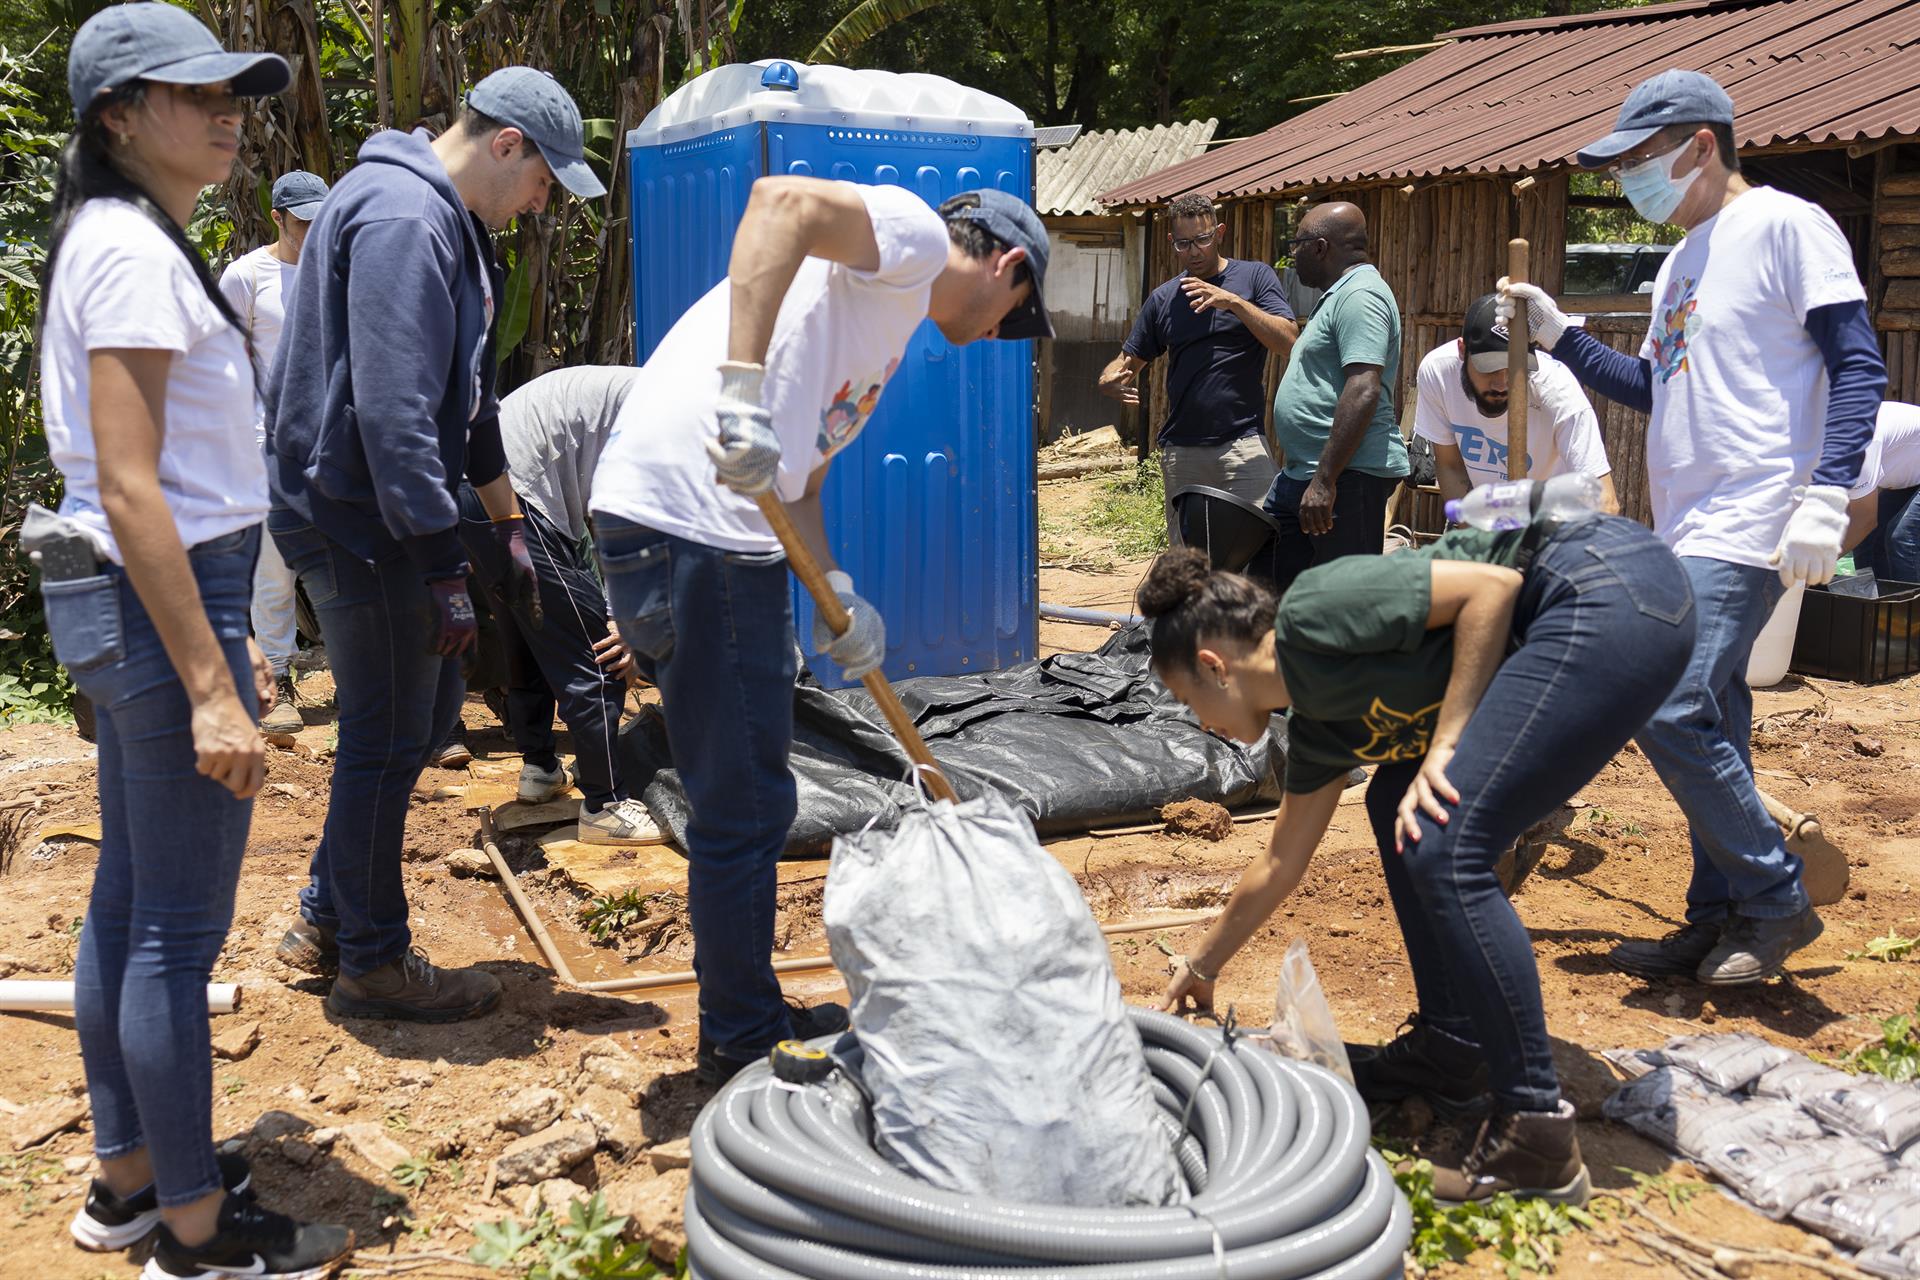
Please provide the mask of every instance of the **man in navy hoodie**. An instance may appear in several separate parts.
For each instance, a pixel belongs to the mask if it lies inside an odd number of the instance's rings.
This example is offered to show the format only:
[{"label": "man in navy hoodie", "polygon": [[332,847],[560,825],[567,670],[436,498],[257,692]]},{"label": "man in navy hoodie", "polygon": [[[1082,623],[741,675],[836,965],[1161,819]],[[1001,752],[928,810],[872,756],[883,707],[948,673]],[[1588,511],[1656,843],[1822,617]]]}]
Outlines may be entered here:
[{"label": "man in navy hoodie", "polygon": [[448,1022],[484,1013],[500,998],[499,981],[481,970],[438,970],[413,946],[400,867],[408,800],[431,748],[445,739],[465,694],[459,659],[474,643],[475,625],[456,494],[464,478],[478,491],[509,563],[508,596],[537,612],[535,579],[501,441],[494,390],[494,318],[503,283],[487,233],[544,208],[554,180],[582,199],[605,194],[583,157],[581,116],[568,94],[544,71],[509,66],[478,83],[447,133],[385,131],[370,138],[311,226],[267,399],[271,534],[314,605],[337,687],[339,743],[326,822],[296,923],[280,945],[282,959],[313,972],[339,969],[326,1006],[337,1016]]}]

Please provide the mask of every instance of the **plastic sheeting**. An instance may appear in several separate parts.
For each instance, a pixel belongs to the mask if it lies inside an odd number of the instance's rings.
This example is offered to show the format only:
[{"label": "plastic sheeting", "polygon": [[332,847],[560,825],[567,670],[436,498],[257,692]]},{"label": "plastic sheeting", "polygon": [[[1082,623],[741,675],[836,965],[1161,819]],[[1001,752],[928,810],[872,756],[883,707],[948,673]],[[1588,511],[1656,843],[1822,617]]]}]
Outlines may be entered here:
[{"label": "plastic sheeting", "polygon": [[[1282,718],[1251,748],[1214,737],[1148,672],[1146,628],[1118,632],[1097,653],[1065,654],[977,676],[914,678],[893,685],[961,799],[996,793],[1027,814],[1041,836],[1153,819],[1168,802],[1195,797],[1230,806],[1277,798],[1284,769],[1284,727]],[[798,815],[788,837],[787,856],[823,856],[835,835],[895,827],[914,800],[907,759],[863,690],[821,690],[804,675],[795,690],[795,740],[790,763],[798,784]],[[684,850],[689,809],[659,716],[638,716],[620,731],[620,764],[626,781]]]}]

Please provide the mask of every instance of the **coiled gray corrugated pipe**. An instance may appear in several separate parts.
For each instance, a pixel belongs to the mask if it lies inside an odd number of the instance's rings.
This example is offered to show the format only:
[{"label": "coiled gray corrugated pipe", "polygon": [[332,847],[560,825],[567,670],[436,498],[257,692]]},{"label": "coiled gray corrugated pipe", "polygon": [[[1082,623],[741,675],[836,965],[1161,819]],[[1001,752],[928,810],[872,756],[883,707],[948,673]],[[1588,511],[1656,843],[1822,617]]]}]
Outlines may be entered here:
[{"label": "coiled gray corrugated pipe", "polygon": [[692,1276],[704,1280],[1289,1280],[1297,1276],[1365,1280],[1399,1276],[1411,1229],[1411,1212],[1382,1159],[1370,1149],[1367,1109],[1349,1084],[1317,1066],[1288,1061],[1242,1039],[1223,1049],[1223,1037],[1164,1014],[1133,1009],[1169,1132],[1188,1116],[1178,1153],[1194,1194],[1187,1205],[1162,1208],[1084,1208],[1010,1203],[934,1189],[901,1173],[873,1150],[858,1092],[845,1076],[859,1073],[858,1052],[843,1058],[847,1071],[826,1085],[784,1086],[763,1062],[743,1071],[699,1116],[692,1133],[692,1178],[685,1213]]}]

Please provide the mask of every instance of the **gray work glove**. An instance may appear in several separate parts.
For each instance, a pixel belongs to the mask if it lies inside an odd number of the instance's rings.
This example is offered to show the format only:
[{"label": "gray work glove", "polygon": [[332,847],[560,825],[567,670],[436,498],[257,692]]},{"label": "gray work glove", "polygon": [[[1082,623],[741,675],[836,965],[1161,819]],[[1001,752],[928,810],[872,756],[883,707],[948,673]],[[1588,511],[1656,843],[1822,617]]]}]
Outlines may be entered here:
[{"label": "gray work glove", "polygon": [[848,630],[837,637],[829,630],[823,618],[816,612],[813,634],[813,648],[816,653],[824,652],[838,663],[847,679],[856,680],[879,668],[884,660],[886,647],[884,620],[876,609],[854,591],[850,574],[834,569],[826,575],[849,618]]},{"label": "gray work glove", "polygon": [[774,489],[782,450],[767,409],[761,403],[764,365],[729,361],[720,364],[721,392],[715,409],[719,428],[717,440],[707,442],[706,448],[715,465],[717,481],[742,496],[755,497]]},{"label": "gray work glove", "polygon": [[1504,275],[1496,284],[1500,297],[1496,305],[1496,317],[1501,324],[1510,324],[1517,299],[1524,302],[1528,312],[1529,339],[1543,350],[1551,351],[1570,324],[1570,319],[1544,290],[1530,283],[1513,283]]}]

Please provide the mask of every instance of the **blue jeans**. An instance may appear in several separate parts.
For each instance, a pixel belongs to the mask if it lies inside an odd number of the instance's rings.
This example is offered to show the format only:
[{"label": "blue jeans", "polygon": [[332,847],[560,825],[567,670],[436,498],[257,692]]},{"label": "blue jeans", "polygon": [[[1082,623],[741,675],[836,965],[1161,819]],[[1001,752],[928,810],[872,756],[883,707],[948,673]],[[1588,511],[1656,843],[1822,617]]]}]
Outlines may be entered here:
[{"label": "blue jeans", "polygon": [[1872,570],[1878,579],[1910,583],[1920,582],[1920,502],[1914,501],[1920,494],[1920,487],[1897,490],[1881,490],[1878,495],[1878,523],[1853,552],[1856,567]]},{"label": "blue jeans", "polygon": [[1801,863],[1786,853],[1780,828],[1767,813],[1757,793],[1749,753],[1753,699],[1744,674],[1753,644],[1785,590],[1776,571],[1690,555],[1679,560],[1691,582],[1699,613],[1699,633],[1690,664],[1679,684],[1635,739],[1690,823],[1693,870],[1687,894],[1687,921],[1716,924],[1733,914],[1759,918],[1792,917],[1809,907],[1800,879]]},{"label": "blue jeans", "polygon": [[433,609],[428,588],[398,545],[374,563],[362,560],[293,512],[276,505],[267,525],[285,560],[305,588],[319,623],[336,689],[338,739],[326,821],[299,904],[305,919],[337,933],[341,971],[357,977],[400,959],[412,945],[401,865],[409,798],[431,750],[445,740],[457,718],[465,690],[458,661],[428,651]]},{"label": "blue jeans", "polygon": [[[253,804],[197,772],[189,699],[142,602],[120,566],[106,564],[99,576],[42,585],[46,615],[57,655],[95,707],[102,836],[96,873],[75,967],[75,1012],[99,1158],[114,1159],[148,1148],[161,1206],[188,1204],[221,1188],[212,1135],[212,1080],[206,986],[230,925]],[[256,526],[193,547],[188,554],[206,614],[227,658],[243,707],[256,708],[248,642],[251,586],[260,533]]]},{"label": "blue jeans", "polygon": [[1651,532],[1628,520],[1602,516],[1575,526],[1545,544],[1526,576],[1516,605],[1509,651],[1469,720],[1445,773],[1462,795],[1444,827],[1420,815],[1420,839],[1394,852],[1394,812],[1421,764],[1417,760],[1380,766],[1366,794],[1367,807],[1413,974],[1422,1022],[1481,1047],[1488,1065],[1491,1091],[1501,1110],[1545,1111],[1560,1100],[1531,940],[1495,876],[1495,864],[1528,827],[1552,812],[1596,775],[1667,696],[1685,668],[1694,637],[1694,606],[1687,579],[1669,551]]},{"label": "blue jeans", "polygon": [[758,1057],[792,1032],[771,961],[778,864],[797,810],[796,787],[789,765],[797,668],[786,561],[782,553],[758,554],[722,551],[607,515],[596,515],[596,544],[617,624],[640,669],[661,690],[670,749],[688,800],[689,917],[694,933],[702,1035],[723,1055],[737,1060]]},{"label": "blue jeans", "polygon": [[508,610],[501,592],[507,579],[508,555],[492,533],[492,521],[471,485],[460,487],[462,541],[472,566],[472,574],[494,607],[506,659],[508,727],[525,760],[548,770],[558,767],[552,725],[556,705],[572,736],[580,788],[590,809],[596,811],[627,795],[619,781],[613,753],[625,703],[626,683],[597,664],[592,646],[608,633],[607,607],[598,583],[569,540],[534,508],[525,508],[525,534],[537,579],[543,613],[541,625]]},{"label": "blue jeans", "polygon": [[1298,506],[1311,481],[1296,479],[1283,471],[1276,476],[1263,505],[1279,526],[1274,552],[1274,590],[1281,595],[1304,570],[1352,554],[1380,555],[1383,551],[1385,514],[1388,504],[1402,479],[1377,476],[1349,469],[1336,480],[1332,530],[1324,535],[1309,535],[1299,526]]}]

